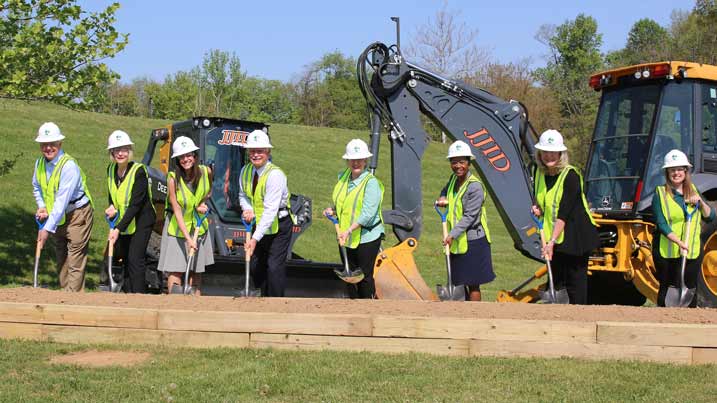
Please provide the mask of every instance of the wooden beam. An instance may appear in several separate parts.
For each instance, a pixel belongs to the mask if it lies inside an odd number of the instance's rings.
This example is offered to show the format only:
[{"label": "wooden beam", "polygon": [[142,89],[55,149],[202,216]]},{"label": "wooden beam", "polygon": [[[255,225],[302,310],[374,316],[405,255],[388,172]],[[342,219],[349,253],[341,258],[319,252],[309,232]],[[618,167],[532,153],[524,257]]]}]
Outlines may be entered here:
[{"label": "wooden beam", "polygon": [[468,340],[426,339],[363,337],[326,336],[309,335],[251,333],[250,346],[254,348],[274,348],[296,350],[364,351],[386,353],[406,353],[413,352],[453,356],[467,356],[469,351]]},{"label": "wooden beam", "polygon": [[0,338],[5,339],[14,339],[37,340],[45,340],[42,330],[43,325],[39,324],[25,323],[0,322]]},{"label": "wooden beam", "polygon": [[0,321],[34,323],[92,326],[153,329],[157,328],[157,310],[117,307],[72,305],[18,303],[0,302]]},{"label": "wooden beam", "polygon": [[203,348],[224,347],[245,348],[249,347],[249,334],[245,333],[200,332],[188,331],[172,331],[137,329],[52,325],[44,325],[43,330],[48,341],[67,343],[90,343],[113,344],[146,345],[160,345],[178,347]]},{"label": "wooden beam", "polygon": [[717,347],[717,325],[693,324],[619,322],[597,322],[597,339],[598,343],[638,345],[669,346],[710,347]]},{"label": "wooden beam", "polygon": [[365,315],[322,314],[237,312],[159,310],[158,323],[158,328],[164,330],[187,330],[204,331],[262,333],[305,334],[326,335],[371,336],[372,327],[371,316]]},{"label": "wooden beam", "polygon": [[707,364],[717,364],[717,349],[713,348],[693,348],[693,364],[700,364],[698,365]]},{"label": "wooden beam", "polygon": [[596,323],[584,322],[525,320],[511,319],[468,319],[446,318],[408,317],[382,316],[378,315],[374,317],[373,335],[388,337],[431,338],[464,339],[541,341],[590,342],[596,342]]},{"label": "wooden beam", "polygon": [[631,346],[616,344],[577,343],[555,343],[524,341],[472,340],[470,346],[470,354],[477,356],[512,357],[550,358],[560,358],[564,357],[595,360],[629,360],[646,361],[681,364],[690,364],[692,360],[692,349],[688,347],[640,346]]}]

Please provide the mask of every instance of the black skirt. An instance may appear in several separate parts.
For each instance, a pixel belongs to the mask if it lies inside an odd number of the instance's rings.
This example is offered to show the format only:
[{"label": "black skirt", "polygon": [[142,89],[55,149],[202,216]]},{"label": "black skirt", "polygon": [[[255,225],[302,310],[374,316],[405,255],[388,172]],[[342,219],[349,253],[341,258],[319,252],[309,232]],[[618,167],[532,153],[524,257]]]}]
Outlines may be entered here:
[{"label": "black skirt", "polygon": [[488,283],[494,280],[496,276],[493,270],[490,244],[485,237],[468,241],[468,251],[464,254],[450,254],[452,278],[453,285],[479,285]]}]

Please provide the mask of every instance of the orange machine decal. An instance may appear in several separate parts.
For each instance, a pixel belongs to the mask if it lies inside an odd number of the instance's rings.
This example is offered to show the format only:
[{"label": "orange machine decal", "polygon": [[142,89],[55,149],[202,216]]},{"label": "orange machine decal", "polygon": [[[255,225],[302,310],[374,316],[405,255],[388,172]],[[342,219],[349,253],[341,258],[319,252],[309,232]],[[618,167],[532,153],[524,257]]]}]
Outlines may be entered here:
[{"label": "orange machine decal", "polygon": [[235,130],[222,130],[222,138],[218,142],[219,145],[246,144],[246,140],[249,133],[247,132]]},{"label": "orange machine decal", "polygon": [[498,171],[505,172],[509,170],[511,165],[509,160],[498,145],[485,127],[473,133],[463,132],[465,138],[468,139],[471,145],[481,151],[481,153],[485,156],[492,167]]}]

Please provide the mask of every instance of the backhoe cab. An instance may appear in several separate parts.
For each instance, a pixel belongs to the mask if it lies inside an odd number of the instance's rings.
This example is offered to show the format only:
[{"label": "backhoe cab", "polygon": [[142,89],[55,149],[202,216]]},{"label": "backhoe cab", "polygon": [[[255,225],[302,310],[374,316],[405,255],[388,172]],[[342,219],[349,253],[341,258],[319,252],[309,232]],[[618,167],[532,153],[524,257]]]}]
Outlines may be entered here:
[{"label": "backhoe cab", "polygon": [[[167,194],[166,177],[168,172],[176,168],[176,161],[170,158],[172,140],[180,136],[190,137],[199,147],[199,163],[209,166],[213,172],[213,182],[211,187],[209,227],[212,237],[215,256],[215,265],[209,267],[203,276],[202,293],[206,295],[234,295],[244,287],[244,249],[245,229],[241,219],[241,210],[238,197],[240,171],[248,159],[244,145],[248,134],[255,129],[268,131],[268,125],[259,122],[213,117],[195,117],[189,120],[174,123],[152,131],[143,163],[149,167],[150,184],[158,218],[148,250],[148,256],[155,267],[159,252],[159,242],[165,217],[164,208]],[[304,259],[291,251],[297,238],[312,224],[312,200],[300,194],[291,194],[291,209],[296,218],[287,258],[287,296],[318,297],[347,297],[346,286],[333,272],[342,265],[331,263],[320,263]],[[162,289],[162,278],[153,270],[149,270],[150,285],[157,290]],[[151,166],[159,143],[158,159]]]}]

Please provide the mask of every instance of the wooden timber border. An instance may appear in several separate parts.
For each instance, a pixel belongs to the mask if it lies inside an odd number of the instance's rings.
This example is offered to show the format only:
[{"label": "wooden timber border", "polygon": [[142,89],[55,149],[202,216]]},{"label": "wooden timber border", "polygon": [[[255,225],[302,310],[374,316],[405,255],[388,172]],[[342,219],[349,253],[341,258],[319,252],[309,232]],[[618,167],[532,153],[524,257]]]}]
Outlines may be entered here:
[{"label": "wooden timber border", "polygon": [[0,302],[0,338],[40,340],[66,343],[151,344],[208,348],[214,347],[271,348],[299,350],[331,350],[400,353],[414,352],[455,356],[476,356],[605,359],[634,360],[681,364],[700,364],[717,363],[717,325],[602,321],[590,322],[504,319],[394,316],[387,315],[202,311]]}]

